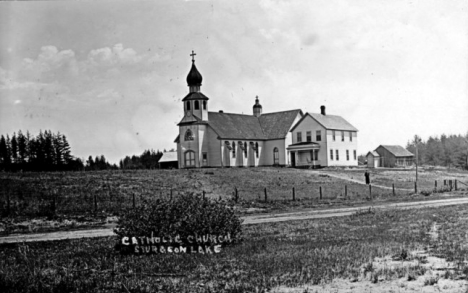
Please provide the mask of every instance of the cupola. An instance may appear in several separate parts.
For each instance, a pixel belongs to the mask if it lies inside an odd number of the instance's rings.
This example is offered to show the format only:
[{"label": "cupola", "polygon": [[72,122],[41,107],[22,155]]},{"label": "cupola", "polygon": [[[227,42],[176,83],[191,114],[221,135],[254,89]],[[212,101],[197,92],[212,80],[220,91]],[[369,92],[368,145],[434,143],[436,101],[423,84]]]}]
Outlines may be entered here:
[{"label": "cupola", "polygon": [[191,69],[187,76],[186,80],[189,87],[189,91],[192,92],[199,92],[202,84],[202,76],[195,66],[195,62],[194,57],[196,55],[192,50],[192,64]]},{"label": "cupola", "polygon": [[257,117],[261,116],[262,112],[262,107],[259,102],[258,96],[256,96],[255,105],[254,103],[253,110],[253,114],[256,118]]}]

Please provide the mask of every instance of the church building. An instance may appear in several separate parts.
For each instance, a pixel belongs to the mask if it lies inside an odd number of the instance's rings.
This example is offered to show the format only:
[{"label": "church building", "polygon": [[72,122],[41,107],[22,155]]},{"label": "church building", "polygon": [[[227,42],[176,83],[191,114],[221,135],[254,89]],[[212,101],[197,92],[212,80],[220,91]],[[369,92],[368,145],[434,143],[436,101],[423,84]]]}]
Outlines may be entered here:
[{"label": "church building", "polygon": [[200,91],[202,83],[202,76],[195,66],[194,53],[192,52],[192,65],[186,80],[189,88],[189,93],[182,99],[184,116],[179,123],[179,134],[176,139],[178,164],[180,168],[223,167],[289,166],[294,167],[357,166],[357,129],[340,116],[326,115],[324,106],[321,107],[321,114],[304,113],[299,109],[270,113],[263,113],[263,108],[257,96],[250,115],[209,111],[209,98]]}]

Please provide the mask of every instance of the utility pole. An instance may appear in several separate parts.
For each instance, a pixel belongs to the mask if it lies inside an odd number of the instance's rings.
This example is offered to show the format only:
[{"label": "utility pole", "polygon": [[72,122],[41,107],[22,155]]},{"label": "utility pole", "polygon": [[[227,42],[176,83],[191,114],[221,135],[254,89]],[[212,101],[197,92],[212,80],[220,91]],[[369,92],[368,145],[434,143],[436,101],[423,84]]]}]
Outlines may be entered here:
[{"label": "utility pole", "polygon": [[415,134],[414,141],[416,152],[416,185],[418,181],[418,159],[419,161],[418,152],[418,145],[421,141],[421,138],[416,135]]}]

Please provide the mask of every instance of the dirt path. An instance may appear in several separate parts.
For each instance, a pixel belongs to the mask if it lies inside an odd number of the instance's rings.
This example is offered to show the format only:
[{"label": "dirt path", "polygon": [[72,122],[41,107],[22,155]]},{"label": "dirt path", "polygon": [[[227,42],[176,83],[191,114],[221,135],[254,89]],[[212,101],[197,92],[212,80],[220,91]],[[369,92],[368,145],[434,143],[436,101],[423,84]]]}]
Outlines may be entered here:
[{"label": "dirt path", "polygon": [[[318,174],[328,175],[328,176],[348,181],[355,183],[362,184],[360,185],[365,185],[365,182],[362,180],[353,179],[343,175],[339,175],[329,172],[327,172],[319,171]],[[381,185],[371,184],[373,187],[377,187],[383,189],[392,190],[392,187],[385,186]],[[399,188],[395,188],[395,190],[404,191],[413,191],[413,189]]]},{"label": "dirt path", "polygon": [[[371,208],[382,209],[406,209],[430,207],[438,207],[450,205],[464,204],[468,204],[468,198],[456,198],[454,199],[447,199],[427,201],[396,203],[383,203],[379,204],[348,208],[343,208],[320,210],[309,210],[296,212],[275,214],[255,215],[242,217],[244,225],[287,221],[313,219],[334,217],[350,215],[357,211]],[[28,234],[19,234],[2,237],[0,237],[0,244],[5,243],[15,243],[74,239],[111,236],[116,235],[112,232],[116,224],[108,224],[105,228],[99,229],[71,231],[62,231],[46,233]]]}]

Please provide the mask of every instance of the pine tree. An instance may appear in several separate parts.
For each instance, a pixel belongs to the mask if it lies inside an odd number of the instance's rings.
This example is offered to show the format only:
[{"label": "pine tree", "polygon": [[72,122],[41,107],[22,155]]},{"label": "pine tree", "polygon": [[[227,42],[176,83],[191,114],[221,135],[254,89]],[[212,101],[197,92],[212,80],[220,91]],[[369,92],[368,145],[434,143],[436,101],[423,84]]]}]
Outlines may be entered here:
[{"label": "pine tree", "polygon": [[12,162],[14,163],[18,163],[18,144],[17,140],[16,133],[13,133],[13,135],[11,139],[11,154]]},{"label": "pine tree", "polygon": [[26,138],[20,130],[18,133],[18,155],[19,161],[22,165],[23,164],[26,162],[27,152],[27,143]]}]

